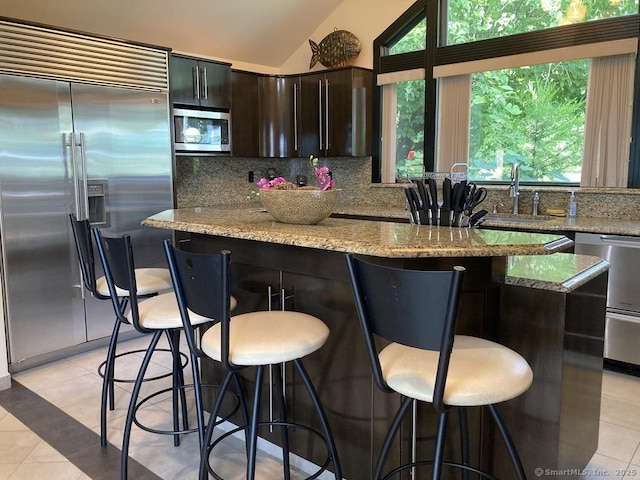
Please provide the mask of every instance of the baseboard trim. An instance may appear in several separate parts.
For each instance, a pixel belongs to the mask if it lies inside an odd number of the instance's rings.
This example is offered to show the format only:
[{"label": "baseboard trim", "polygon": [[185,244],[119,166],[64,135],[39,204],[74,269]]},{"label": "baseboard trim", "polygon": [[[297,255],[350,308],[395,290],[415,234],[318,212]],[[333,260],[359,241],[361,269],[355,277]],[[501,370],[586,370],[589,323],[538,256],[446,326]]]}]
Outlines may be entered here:
[{"label": "baseboard trim", "polygon": [[8,374],[0,377],[0,391],[8,389],[11,387],[11,376],[12,375]]}]

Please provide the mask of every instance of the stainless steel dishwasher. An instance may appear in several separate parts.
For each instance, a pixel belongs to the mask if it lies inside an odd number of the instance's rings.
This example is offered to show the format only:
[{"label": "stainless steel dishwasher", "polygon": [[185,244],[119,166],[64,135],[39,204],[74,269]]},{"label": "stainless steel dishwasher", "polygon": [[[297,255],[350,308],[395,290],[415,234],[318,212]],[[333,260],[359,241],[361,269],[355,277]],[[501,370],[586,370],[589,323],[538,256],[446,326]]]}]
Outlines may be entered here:
[{"label": "stainless steel dishwasher", "polygon": [[640,237],[598,234],[577,233],[575,239],[575,253],[580,254],[594,255],[605,259],[610,263],[607,294],[607,313],[605,335],[604,358],[640,371],[640,283],[637,276],[640,271]]}]

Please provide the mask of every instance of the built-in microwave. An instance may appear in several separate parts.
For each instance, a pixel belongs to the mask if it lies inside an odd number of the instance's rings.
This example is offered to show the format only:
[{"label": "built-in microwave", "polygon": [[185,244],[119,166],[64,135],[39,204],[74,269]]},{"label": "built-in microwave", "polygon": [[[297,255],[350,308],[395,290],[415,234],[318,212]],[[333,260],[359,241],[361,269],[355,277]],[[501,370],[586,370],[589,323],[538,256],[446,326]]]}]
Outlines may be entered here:
[{"label": "built-in microwave", "polygon": [[173,110],[174,145],[177,153],[231,153],[231,117],[229,112],[207,111],[202,110],[178,108]]}]

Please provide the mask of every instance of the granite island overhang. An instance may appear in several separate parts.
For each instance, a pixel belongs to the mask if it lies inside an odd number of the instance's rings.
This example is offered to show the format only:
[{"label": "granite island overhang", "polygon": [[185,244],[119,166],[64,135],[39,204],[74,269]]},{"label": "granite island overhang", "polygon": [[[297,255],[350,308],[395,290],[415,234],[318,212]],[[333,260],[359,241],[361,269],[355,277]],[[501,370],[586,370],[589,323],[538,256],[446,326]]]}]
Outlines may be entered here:
[{"label": "granite island overhang", "polygon": [[[526,358],[534,372],[534,384],[524,395],[499,406],[513,434],[528,475],[532,478],[537,467],[549,472],[584,468],[596,451],[598,439],[606,301],[607,263],[601,259],[564,253],[574,242],[560,234],[549,234],[426,226],[331,217],[314,226],[288,225],[275,222],[262,208],[225,206],[167,210],[142,221],[144,225],[178,231],[189,239],[188,248],[200,253],[228,249],[232,252],[232,292],[238,301],[238,312],[271,308],[297,309],[321,318],[332,331],[326,345],[305,361],[327,410],[347,479],[370,479],[372,463],[399,398],[381,394],[373,384],[346,271],[345,251],[400,268],[441,269],[461,264],[466,270],[457,328],[458,333],[482,336],[512,347]],[[502,446],[481,408],[469,417],[472,437],[484,439],[471,453],[484,467],[490,466],[498,478],[512,477]],[[324,461],[322,444],[301,432],[293,451],[317,464]],[[296,415],[305,419],[309,406],[297,392],[299,385],[295,376],[287,374],[287,399]],[[411,425],[396,442],[394,462],[411,450]],[[418,451],[432,452],[432,435],[421,431],[417,438]],[[205,362],[203,366],[205,379],[214,381],[219,373],[215,364]],[[433,410],[421,404],[417,414],[428,423]],[[264,432],[264,437],[278,444],[277,433]]]},{"label": "granite island overhang", "polygon": [[560,234],[545,234],[446,227],[422,226],[400,223],[338,218],[328,218],[316,225],[292,225],[276,222],[263,209],[256,207],[229,207],[222,206],[167,210],[143,220],[144,225],[193,233],[334,251],[389,258],[454,257],[503,257],[511,255],[536,255],[549,254],[569,249],[573,244],[572,240]]}]

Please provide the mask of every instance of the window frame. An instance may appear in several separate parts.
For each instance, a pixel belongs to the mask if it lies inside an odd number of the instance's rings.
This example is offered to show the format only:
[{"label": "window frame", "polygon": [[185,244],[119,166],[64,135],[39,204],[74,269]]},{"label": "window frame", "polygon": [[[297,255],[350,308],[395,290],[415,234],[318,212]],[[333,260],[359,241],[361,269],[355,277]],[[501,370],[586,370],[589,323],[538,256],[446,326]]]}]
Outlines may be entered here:
[{"label": "window frame", "polygon": [[[379,74],[418,68],[425,68],[425,122],[424,149],[425,169],[433,171],[435,163],[437,120],[437,82],[433,75],[433,67],[438,66],[561,48],[631,38],[640,39],[640,14],[636,14],[549,28],[542,30],[454,45],[445,45],[447,0],[418,0],[374,41],[374,73]],[[640,140],[635,134],[640,127],[640,55],[637,54],[632,121],[632,132],[628,181],[627,188],[640,188]],[[388,56],[388,47],[410,31],[426,15],[426,50]],[[375,87],[373,97],[373,137],[382,140],[382,122],[381,87]],[[372,161],[372,182],[381,183],[381,151],[380,140],[373,144]]]}]

